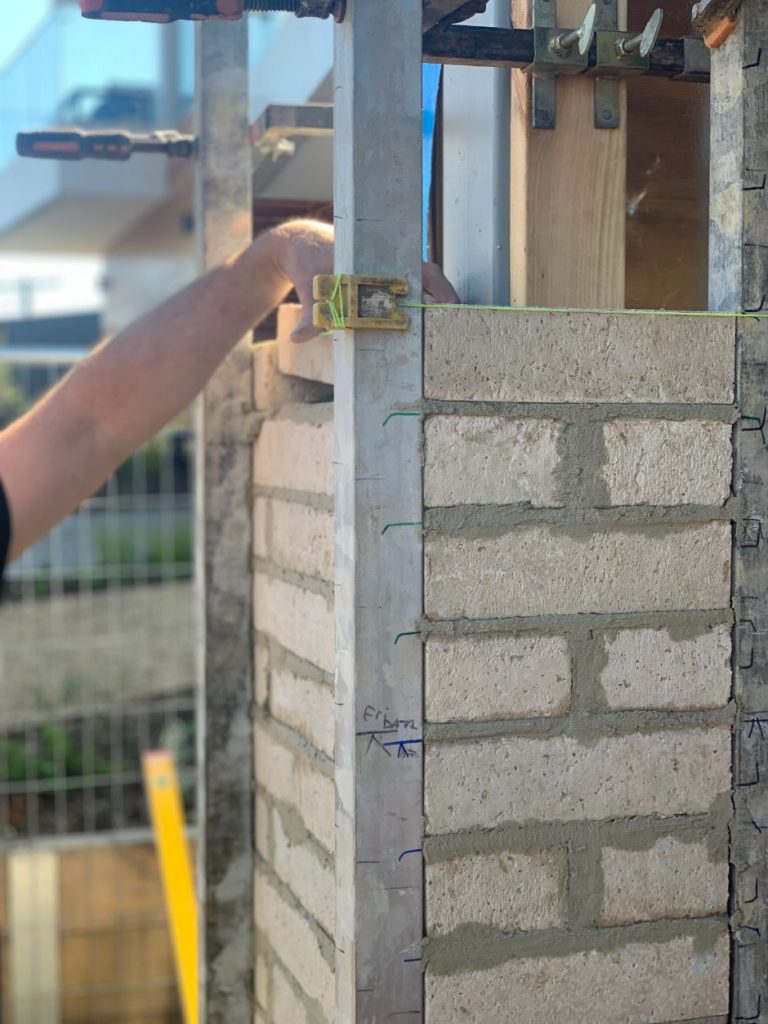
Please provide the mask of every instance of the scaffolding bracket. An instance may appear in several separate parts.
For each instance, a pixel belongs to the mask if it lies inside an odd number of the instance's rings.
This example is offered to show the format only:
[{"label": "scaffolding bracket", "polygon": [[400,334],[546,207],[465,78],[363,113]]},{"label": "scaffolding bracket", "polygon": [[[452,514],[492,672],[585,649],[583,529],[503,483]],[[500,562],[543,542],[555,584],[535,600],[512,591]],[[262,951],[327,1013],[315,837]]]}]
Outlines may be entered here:
[{"label": "scaffolding bracket", "polygon": [[319,275],[313,281],[313,293],[316,303],[313,308],[313,322],[315,327],[327,330],[391,330],[406,331],[410,325],[410,317],[397,310],[397,299],[410,293],[407,279],[382,276],[330,275]]}]

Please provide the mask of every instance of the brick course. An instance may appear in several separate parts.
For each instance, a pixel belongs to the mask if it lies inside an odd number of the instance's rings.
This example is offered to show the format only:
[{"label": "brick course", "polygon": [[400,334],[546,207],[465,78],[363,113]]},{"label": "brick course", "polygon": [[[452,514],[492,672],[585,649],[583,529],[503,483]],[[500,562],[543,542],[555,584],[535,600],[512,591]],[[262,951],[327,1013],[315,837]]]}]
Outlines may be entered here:
[{"label": "brick course", "polygon": [[566,714],[570,706],[571,669],[568,645],[564,637],[528,635],[524,636],[474,636],[455,638],[430,637],[426,645],[426,717],[431,722],[509,719]]},{"label": "brick course", "polygon": [[484,618],[575,613],[728,608],[730,600],[731,529],[728,523],[713,522],[682,526],[568,530],[549,526],[518,526],[498,536],[478,537],[431,535],[426,540],[426,611],[431,618]]},{"label": "brick course", "polygon": [[730,790],[730,730],[726,726],[654,733],[638,733],[583,742],[568,736],[545,739],[515,736],[472,741],[429,744],[426,755],[425,801],[429,832],[436,833],[469,828],[489,828],[507,822],[596,820],[645,815],[695,814],[707,812],[717,798]]}]

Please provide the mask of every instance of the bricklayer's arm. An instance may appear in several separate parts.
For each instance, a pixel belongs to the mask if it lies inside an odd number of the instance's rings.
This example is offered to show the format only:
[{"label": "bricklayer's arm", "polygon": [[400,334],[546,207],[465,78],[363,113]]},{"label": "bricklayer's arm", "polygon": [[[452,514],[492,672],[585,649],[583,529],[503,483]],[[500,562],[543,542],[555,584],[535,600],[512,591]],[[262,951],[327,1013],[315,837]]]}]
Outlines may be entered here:
[{"label": "bricklayer's arm", "polygon": [[[8,496],[12,523],[11,559],[44,534],[86,497],[95,492],[122,461],[190,403],[234,345],[296,287],[305,312],[292,337],[303,342],[317,334],[311,324],[312,284],[314,276],[333,271],[333,227],[313,221],[292,221],[263,234],[248,247],[100,347],[61,382],[37,406],[0,435],[0,476]],[[435,265],[424,268],[424,287],[437,302],[456,302],[456,294]]]}]

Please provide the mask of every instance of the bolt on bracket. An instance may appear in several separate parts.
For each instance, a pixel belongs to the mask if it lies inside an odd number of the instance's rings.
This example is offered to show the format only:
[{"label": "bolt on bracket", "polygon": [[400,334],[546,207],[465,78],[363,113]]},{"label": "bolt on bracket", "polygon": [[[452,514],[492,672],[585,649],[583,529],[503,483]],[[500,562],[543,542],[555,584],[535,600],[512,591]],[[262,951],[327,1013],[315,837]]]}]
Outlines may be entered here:
[{"label": "bolt on bracket", "polygon": [[568,30],[556,27],[555,0],[533,0],[532,13],[534,49],[534,61],[523,70],[532,75],[532,128],[551,129],[556,126],[556,76],[580,74],[587,70],[590,50],[594,37],[597,8],[592,3],[580,28]]},{"label": "bolt on bracket", "polygon": [[618,0],[599,0],[599,9],[595,61],[588,74],[595,77],[595,127],[599,129],[619,128],[620,122],[619,90],[618,79],[647,72],[650,67],[650,55],[657,41],[663,20],[663,10],[656,9],[641,33],[633,35],[618,30]]},{"label": "bolt on bracket", "polygon": [[[595,78],[595,128],[618,128],[620,121],[619,92],[618,79],[647,72],[650,68],[650,55],[657,42],[663,18],[662,9],[655,10],[641,34],[633,34],[618,30],[618,0],[597,0],[591,5],[581,26],[570,30],[556,27],[556,0],[533,0],[532,9],[534,60],[523,69],[532,76],[532,128],[551,129],[556,125],[556,78],[562,75],[585,74]],[[699,59],[694,48],[690,48],[691,80],[700,80]]]}]

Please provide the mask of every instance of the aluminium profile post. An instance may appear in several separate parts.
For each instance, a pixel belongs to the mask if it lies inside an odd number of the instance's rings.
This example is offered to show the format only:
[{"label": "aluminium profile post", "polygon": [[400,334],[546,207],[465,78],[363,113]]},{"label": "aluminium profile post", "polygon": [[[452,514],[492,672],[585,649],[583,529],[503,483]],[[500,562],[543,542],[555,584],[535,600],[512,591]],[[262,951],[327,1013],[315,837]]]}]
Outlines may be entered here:
[{"label": "aluminium profile post", "polygon": [[[252,353],[250,339],[243,339],[212,378],[198,402],[197,497],[197,562],[204,651],[198,694],[198,907],[200,915],[200,1018],[206,1024],[233,1024],[254,1019],[254,844],[253,651],[251,548],[253,528],[252,469]],[[245,23],[208,22],[197,26],[197,133],[200,141],[196,193],[199,271],[206,271],[249,244],[252,238],[252,163],[248,112],[248,35]]]},{"label": "aluminium profile post", "polygon": [[[753,425],[763,419],[768,393],[768,319],[736,319],[736,404],[741,419],[735,424],[733,490],[739,506],[734,531],[732,597],[735,616],[733,667],[736,711],[733,748],[734,818],[731,833],[731,886],[732,972],[730,1021],[768,1022],[768,939],[766,829],[768,814],[768,748],[762,722],[766,711],[765,682],[768,675],[768,561],[763,519],[768,515],[768,451],[762,426]],[[734,33],[719,49],[713,50],[711,78],[709,304],[712,310],[768,311],[768,132],[768,0],[751,0],[741,8]]]},{"label": "aluminium profile post", "polygon": [[[510,293],[510,150],[511,74],[508,68],[489,67],[483,68],[446,65],[443,72],[443,261],[446,274],[467,304],[508,305]],[[469,25],[509,28],[511,19],[509,0],[490,0],[487,12],[471,21]]]},{"label": "aluminium profile post", "polygon": [[[424,988],[422,967],[423,909],[423,651],[419,636],[397,636],[418,631],[423,611],[423,542],[418,525],[383,531],[387,524],[422,521],[421,420],[413,416],[386,419],[395,409],[419,410],[423,389],[423,318],[420,310],[411,310],[407,331],[339,331],[335,333],[336,557],[336,877],[336,957],[337,1023],[350,1024],[423,1020]],[[406,277],[411,285],[410,301],[421,302],[421,117],[422,0],[348,0],[345,20],[335,28],[335,204],[336,273]]]}]

